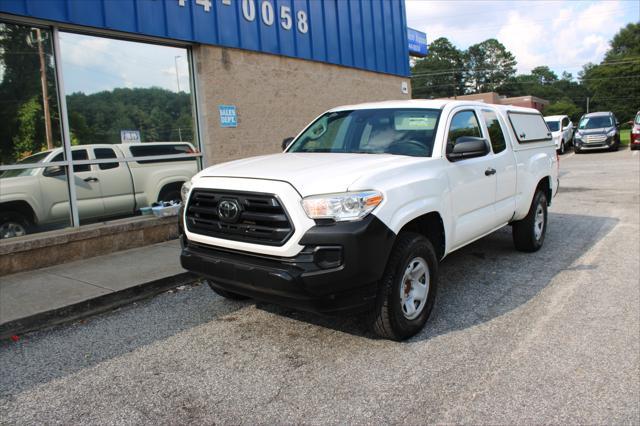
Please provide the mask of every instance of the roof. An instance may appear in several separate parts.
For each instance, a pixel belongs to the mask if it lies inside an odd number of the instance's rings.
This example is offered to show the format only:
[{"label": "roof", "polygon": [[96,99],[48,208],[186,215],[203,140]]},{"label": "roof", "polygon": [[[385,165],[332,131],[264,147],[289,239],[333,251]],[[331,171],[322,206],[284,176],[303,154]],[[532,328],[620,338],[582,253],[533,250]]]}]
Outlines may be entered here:
[{"label": "roof", "polygon": [[534,109],[507,105],[488,104],[484,102],[459,100],[441,99],[428,100],[422,99],[413,99],[411,100],[397,100],[365,103],[340,106],[330,109],[330,112],[354,110],[371,109],[413,108],[436,109],[441,109],[448,105],[458,106],[480,106],[485,107],[489,106],[499,108],[504,111],[520,111],[527,112],[538,111]]},{"label": "roof", "polygon": [[584,115],[583,117],[588,117],[603,116],[607,116],[612,115],[612,112],[606,111],[602,111],[600,112],[593,112],[585,114]]}]

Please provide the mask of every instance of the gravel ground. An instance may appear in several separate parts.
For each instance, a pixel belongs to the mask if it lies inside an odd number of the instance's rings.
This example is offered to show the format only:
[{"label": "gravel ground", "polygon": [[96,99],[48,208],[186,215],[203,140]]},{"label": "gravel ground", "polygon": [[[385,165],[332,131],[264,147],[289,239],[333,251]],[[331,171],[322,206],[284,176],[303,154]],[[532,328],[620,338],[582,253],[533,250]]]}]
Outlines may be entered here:
[{"label": "gravel ground", "polygon": [[268,305],[224,300],[199,284],[78,323],[24,336],[16,343],[7,341],[0,343],[0,424],[172,424],[407,423],[589,423],[640,423],[640,156],[627,150],[615,153],[568,154],[561,159],[561,190],[550,211],[550,224],[544,248],[535,254],[518,253],[512,247],[510,228],[503,229],[451,255],[443,262],[437,303],[426,330],[408,342],[398,343],[373,338],[355,318],[325,318]]}]

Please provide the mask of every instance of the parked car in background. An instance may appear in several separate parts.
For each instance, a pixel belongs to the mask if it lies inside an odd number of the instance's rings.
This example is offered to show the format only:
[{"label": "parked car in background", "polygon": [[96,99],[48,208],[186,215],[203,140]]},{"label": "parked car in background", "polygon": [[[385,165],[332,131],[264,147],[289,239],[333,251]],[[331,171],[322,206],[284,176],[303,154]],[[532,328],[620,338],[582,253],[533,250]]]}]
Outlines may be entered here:
[{"label": "parked car in background", "polygon": [[633,150],[640,149],[640,111],[638,111],[633,121],[631,130],[630,135],[630,149]]},{"label": "parked car in background", "polygon": [[594,112],[583,115],[580,120],[574,138],[574,150],[576,154],[580,153],[586,150],[602,149],[606,149],[614,151],[618,149],[620,145],[619,123],[615,116],[612,112]]},{"label": "parked car in background", "polygon": [[559,154],[564,154],[567,147],[573,144],[574,130],[574,126],[567,115],[557,115],[553,116],[543,117],[548,126],[552,134],[552,136],[556,149]]},{"label": "parked car in background", "polygon": [[[196,152],[190,143],[149,143],[109,145],[105,144],[79,145],[71,147],[73,160],[114,160],[135,157],[137,161],[74,165],[74,178],[80,219],[84,222],[131,215],[141,208],[160,200],[180,200],[180,187],[197,172],[197,158],[167,159],[158,157]],[[62,166],[36,167],[42,163],[64,161],[64,154],[62,148],[41,152],[21,160],[18,164],[31,164],[36,168],[4,171],[0,176],[0,239],[25,235],[35,228],[68,222],[70,211],[66,168]]]},{"label": "parked car in background", "polygon": [[321,115],[287,146],[285,153],[239,160],[206,168],[183,187],[184,213],[181,219],[182,266],[205,277],[214,291],[229,299],[253,298],[323,313],[368,312],[369,325],[381,336],[400,341],[420,332],[432,310],[437,290],[438,264],[446,255],[506,225],[512,225],[514,248],[530,253],[542,248],[547,228],[547,207],[558,189],[558,158],[543,116],[535,109],[446,100],[414,100],[362,104],[336,108]]}]

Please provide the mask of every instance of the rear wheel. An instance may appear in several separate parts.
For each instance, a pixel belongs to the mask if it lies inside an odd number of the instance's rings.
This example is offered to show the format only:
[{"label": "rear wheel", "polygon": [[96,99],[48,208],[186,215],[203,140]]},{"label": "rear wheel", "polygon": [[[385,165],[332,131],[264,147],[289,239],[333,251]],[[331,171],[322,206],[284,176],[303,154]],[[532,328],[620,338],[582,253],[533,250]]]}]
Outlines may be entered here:
[{"label": "rear wheel", "polygon": [[18,237],[26,235],[29,231],[32,225],[29,220],[19,213],[12,211],[0,213],[0,239]]},{"label": "rear wheel", "polygon": [[214,287],[211,282],[210,280],[206,279],[207,280],[203,280],[215,293],[227,299],[240,301],[241,300],[245,300],[249,299],[249,297],[232,292]]},{"label": "rear wheel", "polygon": [[544,191],[538,189],[535,194],[529,211],[526,217],[513,223],[512,232],[514,244],[517,250],[527,252],[534,252],[538,250],[542,247],[546,233],[547,223],[547,197]]},{"label": "rear wheel", "polygon": [[423,328],[431,313],[436,296],[438,263],[435,251],[430,241],[420,234],[408,232],[404,232],[399,235],[386,267],[384,275],[380,283],[374,309],[370,313],[369,321],[373,331],[381,337],[399,341],[407,339],[418,333]]}]

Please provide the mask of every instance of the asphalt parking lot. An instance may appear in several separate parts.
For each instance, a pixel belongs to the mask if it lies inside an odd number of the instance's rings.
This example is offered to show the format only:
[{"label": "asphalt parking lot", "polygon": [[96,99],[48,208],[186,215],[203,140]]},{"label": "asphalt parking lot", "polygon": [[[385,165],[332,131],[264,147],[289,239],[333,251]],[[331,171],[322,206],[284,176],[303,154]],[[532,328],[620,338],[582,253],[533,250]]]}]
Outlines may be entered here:
[{"label": "asphalt parking lot", "polygon": [[203,285],[190,287],[78,323],[24,336],[17,342],[0,343],[0,424],[62,423],[147,424],[399,423],[640,423],[640,152],[624,150],[614,153],[569,154],[561,158],[561,190],[551,208],[549,229],[543,250],[530,255],[514,251],[508,227],[451,255],[442,265],[439,295],[430,321],[422,333],[404,344],[375,339],[354,318],[324,318],[267,305],[223,300]]}]

